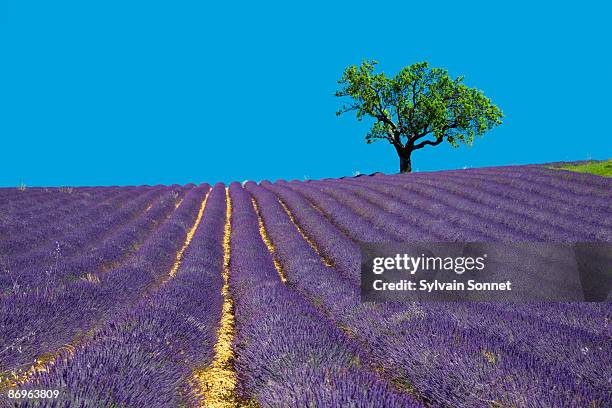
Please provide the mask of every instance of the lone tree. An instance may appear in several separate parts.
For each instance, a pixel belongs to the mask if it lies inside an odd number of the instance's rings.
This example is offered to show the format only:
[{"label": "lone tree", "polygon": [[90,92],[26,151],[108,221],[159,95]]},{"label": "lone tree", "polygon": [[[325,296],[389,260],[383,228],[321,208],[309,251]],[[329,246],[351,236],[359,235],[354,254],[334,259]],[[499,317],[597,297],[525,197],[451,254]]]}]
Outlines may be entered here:
[{"label": "lone tree", "polygon": [[480,136],[502,122],[503,113],[478,89],[466,87],[461,76],[451,80],[446,69],[430,68],[428,62],[420,62],[404,68],[394,78],[387,78],[384,73],[374,73],[374,68],[377,62],[364,60],[360,66],[350,66],[346,68],[339,83],[342,87],[334,94],[339,97],[349,97],[353,100],[336,112],[338,116],[346,112],[355,111],[359,122],[367,115],[377,120],[365,137],[368,144],[380,139],[386,140],[393,145],[399,157],[401,173],[411,172],[411,153],[426,146],[436,146],[446,141],[456,148],[461,143],[471,145],[475,136]]}]

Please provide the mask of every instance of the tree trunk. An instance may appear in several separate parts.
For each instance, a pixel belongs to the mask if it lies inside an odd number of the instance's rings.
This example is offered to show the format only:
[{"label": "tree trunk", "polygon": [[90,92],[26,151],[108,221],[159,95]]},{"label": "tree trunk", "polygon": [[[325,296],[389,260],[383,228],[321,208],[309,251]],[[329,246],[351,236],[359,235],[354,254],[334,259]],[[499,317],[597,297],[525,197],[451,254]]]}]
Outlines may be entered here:
[{"label": "tree trunk", "polygon": [[401,154],[399,154],[400,162],[400,173],[410,173],[412,169],[411,166],[411,153],[409,150],[408,152],[404,152]]}]

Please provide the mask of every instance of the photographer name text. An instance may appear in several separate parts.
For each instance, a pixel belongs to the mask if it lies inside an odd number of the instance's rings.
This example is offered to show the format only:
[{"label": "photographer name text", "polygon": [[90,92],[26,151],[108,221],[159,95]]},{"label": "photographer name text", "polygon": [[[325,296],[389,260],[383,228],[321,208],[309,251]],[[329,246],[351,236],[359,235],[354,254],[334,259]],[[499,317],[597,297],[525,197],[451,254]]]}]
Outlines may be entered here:
[{"label": "photographer name text", "polygon": [[441,282],[437,280],[430,281],[423,279],[418,281],[404,280],[393,282],[386,282],[382,280],[375,280],[373,283],[373,289],[377,291],[424,291],[430,293],[438,291],[511,291],[512,282],[508,280],[504,282],[478,282],[474,280],[469,280],[465,283],[454,280],[451,282]]}]

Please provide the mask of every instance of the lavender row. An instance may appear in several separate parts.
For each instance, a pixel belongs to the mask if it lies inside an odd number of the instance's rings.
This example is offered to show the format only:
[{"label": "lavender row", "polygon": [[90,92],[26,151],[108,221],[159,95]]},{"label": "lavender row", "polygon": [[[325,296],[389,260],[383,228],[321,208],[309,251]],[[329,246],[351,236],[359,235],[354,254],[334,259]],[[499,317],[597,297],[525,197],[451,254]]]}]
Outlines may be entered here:
[{"label": "lavender row", "polygon": [[42,210],[34,209],[31,216],[13,218],[13,225],[8,225],[6,230],[10,233],[9,246],[12,241],[17,244],[21,242],[28,247],[41,244],[63,234],[73,228],[76,221],[85,216],[102,211],[110,212],[137,198],[145,195],[155,189],[140,190],[135,189],[127,191],[116,192],[107,196],[92,197],[87,200],[68,200],[68,204],[59,203],[50,210]]},{"label": "lavender row", "polygon": [[551,222],[550,214],[543,215],[536,209],[520,211],[504,208],[504,204],[497,202],[492,196],[479,201],[477,188],[463,190],[466,197],[451,193],[439,187],[443,183],[437,181],[423,185],[415,182],[399,185],[371,180],[364,181],[348,181],[342,184],[350,186],[351,190],[364,193],[367,198],[373,197],[386,208],[393,206],[393,211],[401,213],[416,207],[423,210],[431,219],[441,219],[463,231],[474,231],[486,234],[486,241],[519,241],[532,240],[539,241],[576,242],[596,240],[602,232],[595,228],[584,228],[583,224],[575,222],[571,219],[554,218],[558,222]]},{"label": "lavender row", "polygon": [[[610,196],[610,192],[609,178],[607,182],[608,186],[597,189],[585,189],[582,184],[574,185],[567,183],[567,179],[561,176],[553,177],[549,175],[537,177],[531,176],[528,172],[522,171],[508,172],[491,169],[486,171],[480,170],[469,170],[464,173],[458,171],[452,172],[452,176],[480,182],[497,182],[511,188],[518,188],[571,205],[583,206],[595,209],[609,209]],[[597,176],[589,175],[593,178],[600,178]],[[594,190],[597,193],[591,195]],[[588,196],[588,200],[584,199]]]},{"label": "lavender row", "polygon": [[514,313],[518,313],[522,315],[524,319],[535,319],[568,327],[587,331],[594,334],[607,336],[608,338],[612,338],[612,327],[609,323],[612,317],[612,309],[609,302],[592,303],[594,302],[584,303],[580,302],[572,303],[541,302],[535,303],[518,303],[505,304],[505,303],[490,305],[503,310],[509,310]]},{"label": "lavender row", "polygon": [[190,186],[187,186],[176,195],[177,191],[167,191],[152,203],[148,209],[129,222],[118,227],[97,245],[91,246],[72,257],[61,258],[58,253],[56,259],[49,264],[45,265],[44,272],[42,267],[38,266],[27,268],[17,273],[6,273],[0,276],[0,287],[9,287],[5,291],[6,296],[18,293],[23,293],[34,288],[40,288],[44,286],[48,288],[58,287],[69,281],[87,277],[109,269],[138,249],[138,247],[149,234],[168,217],[175,208],[177,198],[181,198]]},{"label": "lavender row", "polygon": [[[382,197],[371,194],[369,200],[350,190],[342,184],[336,185],[322,184],[334,182],[309,183],[333,197],[346,206],[381,229],[385,230],[392,235],[395,241],[411,241],[415,242],[422,241],[432,242],[441,241],[453,241],[466,240],[468,233],[458,228],[449,229],[444,220],[433,218],[424,210],[414,206],[410,207],[391,201],[385,202]],[[485,234],[476,234],[475,241],[486,241]],[[385,208],[380,207],[381,202]]]},{"label": "lavender row", "polygon": [[298,192],[308,199],[315,208],[328,214],[331,223],[342,231],[353,231],[361,237],[359,240],[366,242],[383,242],[392,241],[394,236],[383,228],[380,228],[367,219],[359,217],[354,210],[343,205],[335,198],[323,193],[312,186],[308,183],[290,182],[278,182],[273,185],[283,186]]},{"label": "lavender row", "polygon": [[260,184],[265,188],[275,193],[296,219],[297,224],[307,231],[307,235],[315,242],[323,257],[330,260],[337,270],[341,271],[354,285],[360,285],[360,253],[359,246],[330,222],[323,214],[313,208],[309,202],[297,193],[286,187],[281,183],[272,183],[265,181]]},{"label": "lavender row", "polygon": [[[444,191],[450,192],[459,196],[498,208],[509,214],[516,215],[528,214],[536,220],[556,224],[570,229],[578,227],[584,233],[588,233],[593,227],[597,228],[602,225],[612,226],[612,221],[600,215],[606,208],[600,207],[600,213],[584,206],[578,206],[578,212],[575,205],[571,205],[555,200],[546,200],[542,195],[506,186],[493,182],[486,182],[480,181],[476,183],[464,179],[460,177],[449,177],[445,178],[438,175],[432,175],[426,178],[415,178],[411,184],[421,185],[430,188],[440,188]],[[385,178],[383,182],[390,182],[396,185],[393,178]]]},{"label": "lavender row", "polygon": [[79,220],[73,223],[73,227],[53,242],[17,256],[12,257],[9,266],[9,270],[13,275],[28,269],[32,273],[49,269],[68,258],[77,255],[95,245],[102,239],[144,211],[150,205],[163,194],[164,189],[155,189],[121,206],[113,211],[87,214],[82,216]]},{"label": "lavender row", "polygon": [[[533,354],[525,352],[518,343],[509,343],[498,336],[483,335],[479,329],[460,327],[443,308],[386,304],[373,306],[359,303],[357,288],[350,284],[332,269],[323,266],[312,249],[291,225],[275,197],[259,187],[248,185],[248,189],[260,204],[263,216],[289,281],[297,288],[326,310],[339,323],[367,344],[387,374],[414,387],[427,399],[434,403],[461,406],[480,406],[492,401],[502,404],[530,405],[539,404],[558,406],[581,406],[588,402],[609,399],[604,389],[594,386],[560,364],[550,364]],[[600,360],[598,369],[603,370],[609,366],[609,361]],[[572,391],[561,395],[555,391],[555,386]],[[533,331],[530,336],[540,336],[541,332]]]},{"label": "lavender row", "polygon": [[20,215],[29,214],[38,208],[42,210],[50,210],[57,207],[57,203],[67,203],[71,200],[87,199],[107,196],[113,193],[115,194],[138,189],[134,187],[116,188],[99,187],[101,188],[85,188],[70,190],[70,192],[57,190],[52,192],[39,192],[31,191],[15,192],[10,199],[6,199],[0,204],[0,208],[10,210],[13,215]]},{"label": "lavender row", "polygon": [[9,226],[13,223],[31,227],[42,225],[49,221],[47,216],[61,213],[66,207],[71,208],[81,208],[86,209],[87,205],[91,206],[120,195],[132,192],[137,192],[144,193],[151,188],[146,188],[142,189],[134,187],[128,187],[119,189],[103,189],[93,192],[77,190],[70,193],[60,193],[56,195],[49,194],[49,197],[38,202],[35,199],[29,200],[31,193],[27,192],[22,193],[26,200],[17,200],[10,202],[6,211],[10,216],[6,221],[9,221]]},{"label": "lavender row", "polygon": [[257,217],[248,194],[235,182],[230,188],[232,203],[232,222],[230,276],[230,285],[236,313],[235,366],[238,374],[239,392],[242,398],[254,400],[261,407],[290,406],[324,406],[331,407],[354,406],[396,406],[407,407],[420,405],[406,395],[397,393],[391,388],[360,367],[358,345],[346,338],[340,330],[332,325],[316,310],[297,294],[282,283],[269,252],[259,234]]},{"label": "lavender row", "polygon": [[[373,242],[385,242],[391,240],[370,234],[364,234],[363,230],[352,227],[358,223],[351,221],[358,219],[358,214],[347,211],[341,212],[335,210],[342,205],[336,202],[333,207],[327,206],[322,207],[325,215],[312,213],[312,208],[308,204],[324,202],[321,191],[304,189],[304,183],[278,183],[272,184],[266,182],[261,183],[283,199],[293,212],[293,216],[298,220],[307,233],[323,251],[322,252],[333,259],[336,266],[344,275],[352,263],[353,278],[352,283],[359,278],[359,258],[357,253],[345,255],[345,249],[339,249],[338,245],[343,245],[347,249],[347,243],[341,244],[349,237],[356,241]],[[551,305],[547,304],[532,304],[528,306],[520,304],[512,304],[507,307],[519,311],[525,319],[538,319],[555,323],[560,325],[588,330],[593,333],[601,333],[610,317],[610,309],[603,304],[564,303]],[[330,220],[337,222],[339,218],[345,219],[343,231],[338,231],[335,238],[333,229]],[[339,260],[326,250],[331,246],[351,260]],[[279,186],[287,186],[300,193],[293,196],[281,193],[284,189]],[[315,222],[311,222],[310,218],[317,217]],[[497,304],[491,307],[503,307]],[[295,202],[301,202],[298,206]]]},{"label": "lavender row", "polygon": [[[99,190],[98,192],[84,191],[79,191],[75,193],[68,194],[62,193],[49,194],[37,193],[32,191],[22,192],[16,192],[9,198],[0,199],[0,214],[10,215],[10,220],[14,222],[14,218],[25,215],[29,216],[38,208],[44,211],[50,210],[57,208],[56,203],[66,202],[69,200],[86,200],[96,196],[101,196],[105,193],[111,192],[111,190]],[[0,223],[4,223],[8,219],[0,219]]]},{"label": "lavender row", "polygon": [[[508,202],[515,202],[520,206],[527,208],[540,208],[550,212],[552,217],[576,218],[589,224],[605,222],[609,227],[610,223],[605,216],[603,220],[600,215],[602,211],[609,214],[611,210],[609,200],[597,203],[590,199],[585,199],[586,194],[572,195],[561,193],[555,188],[546,185],[509,177],[501,173],[492,174],[484,176],[469,172],[450,172],[448,173],[425,173],[411,177],[378,176],[377,179],[399,183],[417,183],[426,181],[430,184],[442,181],[452,181],[459,191],[464,187],[470,190],[477,190],[491,194],[501,200]],[[575,209],[582,210],[574,214]]]},{"label": "lavender row", "polygon": [[109,215],[126,204],[138,199],[143,194],[134,189],[134,191],[116,195],[96,205],[87,207],[81,212],[67,212],[53,218],[52,217],[50,222],[30,230],[23,230],[19,226],[13,229],[8,228],[9,239],[0,244],[0,250],[6,254],[11,254],[9,260],[14,261],[18,255],[24,255],[40,247],[51,244],[55,240],[60,240],[65,234],[70,233],[78,232],[78,228],[84,225],[93,224],[95,219],[101,215]]},{"label": "lavender row", "polygon": [[[322,256],[331,260],[335,268],[350,279],[354,284],[358,285],[360,269],[359,249],[356,243],[336,229],[323,215],[318,213],[302,198],[298,194],[280,186],[274,186],[269,183],[262,183],[263,186],[276,193],[279,197],[289,209],[292,215],[303,229],[307,230],[307,234],[315,243]],[[522,256],[524,255],[521,251],[517,256]],[[349,230],[351,235],[355,232],[353,230]],[[535,263],[537,261],[532,254]]]},{"label": "lavender row", "polygon": [[189,191],[182,204],[144,243],[134,254],[121,265],[99,276],[99,280],[79,280],[72,282],[59,290],[42,290],[29,292],[21,296],[13,296],[8,299],[0,298],[0,344],[7,345],[0,358],[3,371],[12,371],[29,366],[41,353],[55,350],[91,329],[98,322],[107,320],[117,311],[131,304],[136,296],[149,289],[169,271],[175,260],[176,254],[184,242],[186,234],[195,221],[201,202],[209,189],[209,185],[201,185]]},{"label": "lavender row", "polygon": [[[65,356],[47,372],[37,375],[25,388],[62,389],[60,398],[54,401],[57,407],[93,406],[175,407],[194,402],[197,397],[190,388],[189,379],[194,366],[209,365],[213,358],[216,330],[221,313],[222,303],[221,289],[222,285],[224,219],[225,213],[225,188],[217,184],[208,197],[203,217],[183,257],[176,276],[151,295],[140,299],[134,308],[123,310],[74,353]],[[23,406],[39,406],[35,403]]]},{"label": "lavender row", "polygon": [[576,242],[603,239],[608,236],[612,237],[612,231],[603,228],[588,232],[581,228],[569,229],[541,222],[537,223],[528,220],[529,214],[525,214],[522,218],[508,213],[499,213],[494,207],[455,197],[445,197],[442,192],[435,193],[423,188],[415,188],[414,183],[402,185],[402,188],[373,180],[365,181],[346,181],[338,182],[316,182],[312,184],[331,194],[341,198],[356,208],[368,206],[367,217],[377,217],[382,225],[393,226],[392,216],[396,216],[395,225],[407,220],[412,226],[419,226],[420,236],[409,235],[409,231],[397,236],[401,240],[429,240],[431,231],[443,241],[455,240],[488,242],[495,241],[515,242],[530,241]]},{"label": "lavender row", "polygon": [[40,205],[64,198],[68,195],[88,197],[92,195],[101,194],[105,192],[120,189],[116,187],[79,187],[68,191],[60,188],[32,188],[22,191],[16,188],[0,188],[0,209],[7,211],[26,211],[35,206]]},{"label": "lavender row", "polygon": [[[331,200],[323,200],[324,193],[312,188],[309,183],[288,183],[284,182],[272,184],[264,181],[262,185],[273,192],[284,201],[307,234],[321,250],[322,254],[332,259],[335,267],[345,275],[352,276],[351,283],[359,281],[359,253],[350,253],[351,241],[355,244],[359,241],[366,242],[384,242],[392,240],[354,226],[359,224],[357,214],[345,208],[337,201],[331,205],[325,205]],[[529,307],[524,307],[520,304],[512,307],[521,309],[526,318],[546,320],[573,327],[589,330],[595,333],[600,333],[604,326],[606,313],[600,310],[599,319],[584,318],[585,314],[592,314],[600,308],[595,304],[566,304],[560,307],[552,308],[545,304]],[[314,203],[324,204],[321,208],[322,213],[316,212],[309,205]],[[334,230],[332,222],[339,222],[344,226],[342,230]],[[351,260],[343,260],[344,257]]]},{"label": "lavender row", "polygon": [[[595,361],[592,367],[577,359],[573,361],[578,365],[569,366],[562,360],[550,364],[539,355],[529,351],[530,343],[523,347],[520,343],[484,333],[481,327],[465,328],[457,325],[455,321],[445,319],[446,310],[439,314],[434,311],[421,312],[416,307],[412,316],[407,313],[397,316],[392,325],[386,324],[386,331],[373,324],[362,324],[369,319],[376,319],[379,313],[362,314],[352,327],[357,332],[377,345],[375,351],[388,374],[402,378],[432,400],[444,405],[459,406],[545,406],[564,407],[609,406],[611,401],[607,386],[591,382],[588,374],[605,373],[610,364],[609,360]],[[541,331],[527,332],[527,337],[532,339],[541,336]],[[516,321],[507,321],[506,325],[515,325]]]},{"label": "lavender row", "polygon": [[[539,333],[540,331],[538,330],[539,331],[532,332],[531,336],[533,336],[533,333]],[[572,350],[575,350],[576,352],[580,349],[577,347]],[[588,347],[584,347],[581,349],[585,350],[588,350]],[[519,324],[518,330],[522,330],[521,329]],[[534,346],[532,345],[528,345],[528,347]],[[601,363],[599,367],[600,369],[601,367]],[[584,364],[583,366],[580,368],[584,368]],[[475,311],[473,311],[476,313],[479,313]],[[550,332],[553,333],[555,332]],[[541,328],[539,329],[541,330]]]},{"label": "lavender row", "polygon": [[379,228],[368,220],[364,218],[359,217],[358,213],[342,204],[335,198],[316,189],[310,183],[290,182],[280,181],[273,184],[275,185],[282,186],[294,191],[306,198],[311,204],[316,209],[321,213],[325,213],[332,224],[345,234],[349,231],[353,231],[360,236],[359,240],[366,242],[384,242],[393,240],[393,235],[388,232],[383,228]]},{"label": "lavender row", "polygon": [[66,193],[62,199],[31,208],[27,211],[0,211],[0,231],[2,231],[0,238],[0,243],[3,247],[6,240],[18,240],[26,236],[33,234],[45,239],[45,230],[50,226],[57,225],[58,220],[68,217],[73,217],[81,212],[91,209],[92,206],[112,199],[115,197],[120,197],[128,192],[109,191],[104,194],[92,195],[85,195],[71,196]]},{"label": "lavender row", "polygon": [[[565,188],[571,187],[575,187],[579,190],[584,191],[585,187],[589,189],[588,194],[605,197],[610,195],[609,190],[612,186],[612,182],[607,178],[585,173],[554,169],[541,165],[528,165],[524,166],[510,166],[505,168],[503,172],[508,175],[515,175],[519,177],[527,177],[540,182]],[[495,171],[495,168],[472,169],[476,172],[481,171],[485,173]]]},{"label": "lavender row", "polygon": [[34,223],[30,228],[13,230],[9,230],[10,238],[0,243],[0,248],[7,257],[6,266],[12,270],[20,268],[20,262],[38,251],[53,250],[64,236],[80,232],[77,228],[95,223],[95,218],[104,215],[111,215],[125,207],[152,197],[157,193],[161,194],[161,190],[154,190],[141,192],[133,191],[116,194],[100,202],[91,204],[82,211],[77,211],[71,207],[53,216],[45,223]]},{"label": "lavender row", "polygon": [[[325,193],[312,188],[313,183],[303,183],[297,182],[287,183],[281,182],[274,185],[264,182],[263,184],[266,186],[270,185],[273,190],[278,193],[276,190],[279,185],[289,187],[299,194],[308,199],[312,205],[315,202],[320,202]],[[341,231],[343,236],[348,236],[358,241],[373,242],[383,242],[391,240],[389,239],[380,239],[375,236],[365,234],[359,229],[353,228],[354,222],[344,222],[345,227]],[[327,218],[333,222],[337,222],[339,212],[330,212],[327,208],[325,212]],[[372,183],[363,182],[369,186],[373,186],[377,184],[386,184],[380,181],[382,177],[376,176]],[[341,217],[354,218],[358,217],[357,213],[353,212],[351,217],[350,213],[345,212]],[[318,240],[318,243],[323,246],[328,245],[324,240],[331,240],[331,235],[326,238]],[[605,232],[606,228],[601,225],[597,227],[600,232]],[[562,241],[558,236],[553,236],[551,240]],[[389,200],[392,206],[395,205],[394,199],[390,198]],[[578,240],[574,235],[571,240]],[[534,257],[535,253],[529,255]],[[580,310],[578,315],[584,311]]]},{"label": "lavender row", "polygon": [[[413,183],[404,185],[400,188],[373,180],[365,181],[317,182],[312,184],[323,185],[324,190],[336,192],[341,189],[345,189],[379,206],[378,214],[382,211],[395,214],[399,220],[405,217],[405,213],[417,214],[414,208],[423,209],[430,220],[439,220],[452,234],[456,231],[461,234],[463,240],[470,241],[547,241],[568,242],[591,241],[597,240],[612,241],[612,229],[603,227],[593,228],[591,233],[586,233],[575,225],[573,229],[548,226],[542,223],[533,227],[530,222],[524,222],[520,217],[510,215],[502,216],[494,210],[489,210],[487,206],[482,204],[475,204],[469,200],[445,199],[441,193],[436,194],[424,189],[414,194]],[[369,216],[377,215],[375,210],[371,210]],[[444,208],[436,203],[447,203]],[[344,184],[340,188],[334,184]],[[527,218],[529,214],[525,214],[523,218]],[[478,238],[484,234],[485,238]]]},{"label": "lavender row", "polygon": [[524,165],[522,166],[501,166],[493,167],[473,168],[461,170],[451,170],[428,173],[418,173],[421,174],[435,174],[456,175],[461,174],[479,176],[502,176],[512,181],[529,181],[535,185],[550,188],[555,188],[567,195],[581,195],[585,188],[588,189],[588,193],[596,197],[606,197],[605,191],[610,185],[610,181],[598,176],[588,174],[550,169],[541,165]]},{"label": "lavender row", "polygon": [[[559,365],[579,379],[600,389],[605,390],[612,380],[612,374],[605,372],[606,364],[609,364],[612,353],[612,344],[609,340],[611,335],[610,328],[606,326],[606,319],[611,311],[609,305],[597,304],[590,308],[582,311],[580,318],[598,326],[595,330],[542,319],[534,318],[532,314],[525,314],[520,309],[507,304],[489,303],[459,303],[450,308],[444,304],[442,312],[450,317],[457,326],[475,330],[488,338],[500,338],[500,343],[504,343],[533,356],[545,364]],[[548,313],[553,316],[563,315],[570,309],[564,303],[550,303]]]}]

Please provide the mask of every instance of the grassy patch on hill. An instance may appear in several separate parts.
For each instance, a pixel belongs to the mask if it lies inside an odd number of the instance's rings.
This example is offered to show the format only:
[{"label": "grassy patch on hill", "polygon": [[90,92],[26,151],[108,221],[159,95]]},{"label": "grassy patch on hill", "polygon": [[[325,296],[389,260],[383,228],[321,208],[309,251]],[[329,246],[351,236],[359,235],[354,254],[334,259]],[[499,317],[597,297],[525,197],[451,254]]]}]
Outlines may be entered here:
[{"label": "grassy patch on hill", "polygon": [[602,176],[607,177],[612,177],[612,159],[605,161],[597,161],[576,165],[566,165],[556,168],[560,169],[578,172],[584,173],[588,173]]}]

